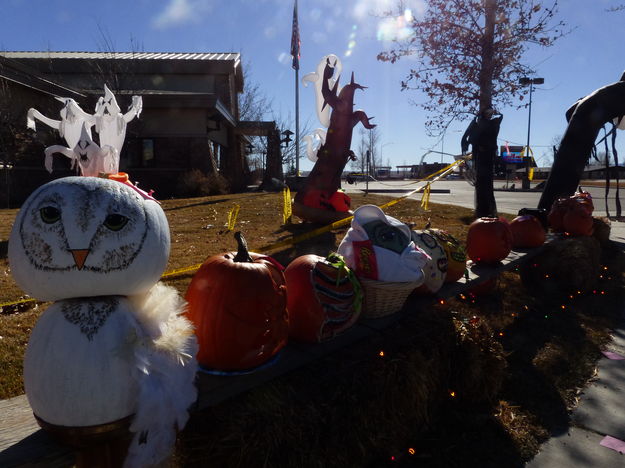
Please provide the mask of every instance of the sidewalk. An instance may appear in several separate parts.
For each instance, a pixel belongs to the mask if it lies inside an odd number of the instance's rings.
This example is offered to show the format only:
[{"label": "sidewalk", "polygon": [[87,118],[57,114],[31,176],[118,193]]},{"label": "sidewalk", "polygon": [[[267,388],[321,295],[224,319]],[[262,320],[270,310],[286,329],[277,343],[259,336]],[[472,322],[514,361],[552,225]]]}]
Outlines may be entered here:
[{"label": "sidewalk", "polygon": [[[597,378],[583,393],[578,406],[571,416],[572,424],[565,433],[555,435],[544,444],[535,458],[526,464],[526,468],[608,468],[625,467],[625,307],[623,307],[621,324],[613,333],[613,340],[604,351],[605,355],[597,364]],[[611,240],[619,243],[625,249],[625,222],[612,221]]]}]

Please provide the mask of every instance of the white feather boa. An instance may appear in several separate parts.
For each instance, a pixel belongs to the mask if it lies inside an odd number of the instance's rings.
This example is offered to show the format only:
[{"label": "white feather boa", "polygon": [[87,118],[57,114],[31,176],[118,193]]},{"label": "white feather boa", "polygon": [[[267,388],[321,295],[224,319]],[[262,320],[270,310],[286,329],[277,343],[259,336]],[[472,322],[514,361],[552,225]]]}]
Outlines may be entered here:
[{"label": "white feather boa", "polygon": [[130,429],[134,434],[124,465],[125,468],[136,468],[156,465],[164,461],[169,455],[174,445],[177,431],[182,430],[188,419],[188,409],[196,401],[197,391],[194,383],[197,367],[195,357],[197,353],[197,344],[192,325],[182,314],[186,304],[174,288],[158,283],[146,294],[129,298],[135,307],[138,325],[134,351],[136,363],[133,377],[137,380],[139,389],[136,413]]}]

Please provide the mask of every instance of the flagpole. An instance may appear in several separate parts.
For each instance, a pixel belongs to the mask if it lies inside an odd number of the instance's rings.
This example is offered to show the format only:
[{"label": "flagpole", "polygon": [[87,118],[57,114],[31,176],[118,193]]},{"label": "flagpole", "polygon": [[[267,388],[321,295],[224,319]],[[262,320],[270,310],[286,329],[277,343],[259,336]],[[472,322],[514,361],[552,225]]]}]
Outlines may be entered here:
[{"label": "flagpole", "polygon": [[295,168],[296,172],[295,174],[298,178],[300,174],[299,167],[299,144],[300,140],[299,133],[299,74],[299,66],[295,71],[295,124],[296,128],[295,135],[295,153],[296,161]]}]

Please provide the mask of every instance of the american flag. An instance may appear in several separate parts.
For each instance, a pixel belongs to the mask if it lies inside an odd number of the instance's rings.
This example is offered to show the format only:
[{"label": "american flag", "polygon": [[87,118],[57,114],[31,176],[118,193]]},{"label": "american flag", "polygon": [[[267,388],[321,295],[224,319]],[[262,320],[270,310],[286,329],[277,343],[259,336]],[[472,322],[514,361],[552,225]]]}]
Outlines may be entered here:
[{"label": "american flag", "polygon": [[292,68],[299,71],[300,47],[300,41],[298,21],[297,4],[297,0],[295,0],[293,14],[292,31],[291,46],[292,64]]}]

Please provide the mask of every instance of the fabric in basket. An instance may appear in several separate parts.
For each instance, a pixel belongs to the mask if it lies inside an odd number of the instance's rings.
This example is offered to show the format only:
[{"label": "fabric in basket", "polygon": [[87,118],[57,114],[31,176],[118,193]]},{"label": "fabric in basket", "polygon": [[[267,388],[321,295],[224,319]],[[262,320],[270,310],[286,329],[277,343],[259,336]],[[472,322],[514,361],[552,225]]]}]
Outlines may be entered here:
[{"label": "fabric in basket", "polygon": [[392,217],[385,215],[381,209],[374,205],[365,205],[358,208],[354,213],[350,228],[338,247],[338,253],[344,257],[347,265],[355,271],[357,276],[374,280],[394,282],[407,282],[424,281],[424,275],[423,270],[432,259],[411,240],[411,232],[407,225]]}]

